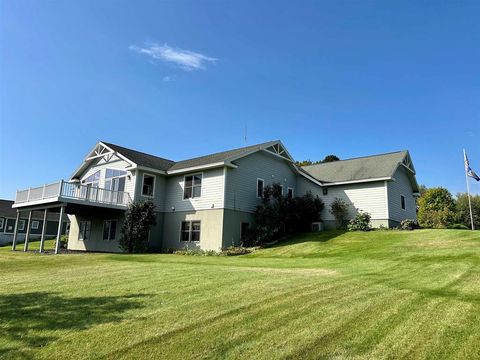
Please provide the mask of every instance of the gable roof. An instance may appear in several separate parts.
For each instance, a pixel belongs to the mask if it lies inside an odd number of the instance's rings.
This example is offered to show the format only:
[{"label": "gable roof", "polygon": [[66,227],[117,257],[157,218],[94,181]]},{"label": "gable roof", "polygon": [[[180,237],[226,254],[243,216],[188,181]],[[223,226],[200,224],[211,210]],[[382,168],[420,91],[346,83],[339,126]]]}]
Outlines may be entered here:
[{"label": "gable roof", "polygon": [[[394,173],[399,165],[403,163],[405,159],[409,157],[408,151],[400,151],[370,156],[355,158],[320,164],[301,167],[319,181],[326,184],[330,183],[364,181],[368,180],[392,178]],[[414,175],[414,169],[410,170]]]},{"label": "gable roof", "polygon": [[167,159],[156,156],[142,152],[130,149],[117,145],[101,141],[101,142],[116,152],[120,153],[133,162],[138,165],[164,171],[168,170],[175,162]]}]

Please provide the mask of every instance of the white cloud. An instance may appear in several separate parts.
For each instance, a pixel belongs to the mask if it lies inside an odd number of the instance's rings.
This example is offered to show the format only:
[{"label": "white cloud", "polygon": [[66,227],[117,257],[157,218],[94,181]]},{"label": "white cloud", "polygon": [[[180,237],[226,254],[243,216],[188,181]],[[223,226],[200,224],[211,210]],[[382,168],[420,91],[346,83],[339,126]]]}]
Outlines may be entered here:
[{"label": "white cloud", "polygon": [[164,76],[163,79],[164,82],[169,82],[176,81],[176,75],[167,75],[169,76]]},{"label": "white cloud", "polygon": [[188,50],[185,50],[168,46],[167,44],[161,45],[154,43],[150,43],[143,47],[131,45],[129,49],[148,56],[153,59],[172,63],[186,71],[201,70],[205,70],[207,64],[215,63],[217,59],[210,57],[206,55]]}]

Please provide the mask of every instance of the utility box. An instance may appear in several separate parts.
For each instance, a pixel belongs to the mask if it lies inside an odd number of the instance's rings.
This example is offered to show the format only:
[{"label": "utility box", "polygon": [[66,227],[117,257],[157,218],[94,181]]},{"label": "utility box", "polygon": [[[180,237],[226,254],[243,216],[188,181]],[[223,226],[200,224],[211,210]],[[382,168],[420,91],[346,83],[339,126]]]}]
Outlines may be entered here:
[{"label": "utility box", "polygon": [[319,232],[324,230],[324,223],[322,222],[314,222],[311,224],[311,228],[312,232]]}]

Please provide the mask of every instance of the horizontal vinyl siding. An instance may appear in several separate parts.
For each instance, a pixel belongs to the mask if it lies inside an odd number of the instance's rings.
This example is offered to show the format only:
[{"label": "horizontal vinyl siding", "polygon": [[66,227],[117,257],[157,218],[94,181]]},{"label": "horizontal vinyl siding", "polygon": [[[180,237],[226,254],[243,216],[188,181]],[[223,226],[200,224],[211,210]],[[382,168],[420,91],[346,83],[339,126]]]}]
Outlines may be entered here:
[{"label": "horizontal vinyl siding", "polygon": [[[413,195],[413,190],[409,179],[405,169],[403,167],[399,167],[399,169],[395,172],[394,177],[395,181],[388,182],[388,192],[389,214],[389,218],[395,221],[399,222],[405,219],[416,219],[416,205],[415,198]],[[406,211],[401,208],[401,195],[405,196]]]},{"label": "horizontal vinyl siding", "polygon": [[327,187],[328,191],[328,195],[323,195],[323,188],[306,179],[299,178],[299,195],[304,195],[307,191],[311,191],[313,195],[318,195],[325,205],[322,215],[322,220],[335,220],[334,216],[330,213],[330,204],[337,198],[344,200],[348,206],[348,218],[353,218],[357,212],[357,209],[371,214],[372,219],[387,219],[386,209],[385,188],[384,182],[375,182],[333,186]]},{"label": "horizontal vinyl siding", "polygon": [[225,208],[235,210],[253,212],[256,206],[260,201],[257,197],[257,178],[263,179],[265,186],[279,182],[283,187],[284,195],[286,195],[288,186],[294,188],[294,195],[297,191],[296,186],[297,178],[287,161],[264,152],[257,152],[253,154],[237,160],[235,162],[239,167],[235,169],[228,168],[227,172],[226,185]]},{"label": "horizontal vinyl siding", "polygon": [[[182,175],[167,177],[165,184],[165,193],[164,212],[171,212],[173,206],[176,211],[181,211],[202,210],[223,208],[224,184],[224,168],[218,168],[209,170],[194,172]],[[184,180],[184,176],[193,175],[194,174],[203,173],[202,181],[201,196],[198,198],[183,200]]]},{"label": "horizontal vinyl siding", "polygon": [[[94,162],[93,162],[91,166],[87,168],[80,178],[82,180],[93,174],[99,170],[101,171],[100,182],[99,188],[105,188],[105,177],[107,168],[120,170],[124,170],[131,166],[128,162],[115,156],[108,162],[104,162],[106,161],[101,158]],[[133,199],[135,187],[135,176],[131,176],[131,179],[126,178],[125,187],[125,191],[129,193]]]}]

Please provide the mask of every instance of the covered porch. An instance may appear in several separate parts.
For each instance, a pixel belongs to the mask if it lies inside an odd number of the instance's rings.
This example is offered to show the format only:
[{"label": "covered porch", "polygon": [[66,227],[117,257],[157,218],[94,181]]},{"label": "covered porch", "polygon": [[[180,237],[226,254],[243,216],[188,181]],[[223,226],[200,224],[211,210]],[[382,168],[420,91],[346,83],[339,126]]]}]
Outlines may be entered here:
[{"label": "covered porch", "polygon": [[44,252],[45,237],[46,233],[47,215],[53,213],[58,214],[59,223],[56,237],[55,254],[58,254],[60,250],[60,240],[62,233],[62,220],[66,214],[77,215],[88,215],[93,217],[104,214],[119,214],[124,212],[131,201],[130,193],[105,189],[88,185],[83,185],[77,182],[67,182],[62,180],[58,182],[37,187],[17,191],[15,202],[12,207],[16,209],[17,213],[12,245],[12,250],[16,250],[19,232],[19,220],[22,213],[28,213],[27,227],[24,244],[23,251],[28,251],[29,243],[31,239],[32,215],[34,211],[42,211],[44,219],[40,239],[40,252]]}]

